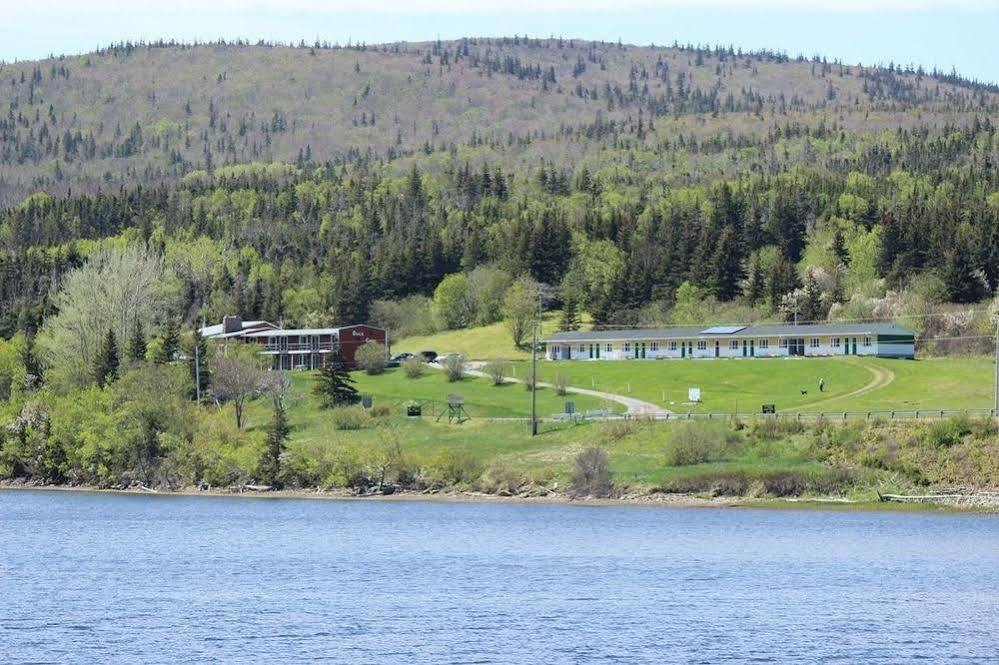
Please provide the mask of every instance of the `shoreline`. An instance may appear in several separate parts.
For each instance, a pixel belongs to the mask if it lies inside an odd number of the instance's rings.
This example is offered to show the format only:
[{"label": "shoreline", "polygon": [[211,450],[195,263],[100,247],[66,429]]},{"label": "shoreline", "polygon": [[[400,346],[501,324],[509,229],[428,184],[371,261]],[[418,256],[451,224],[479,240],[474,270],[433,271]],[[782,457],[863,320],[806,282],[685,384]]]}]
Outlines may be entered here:
[{"label": "shoreline", "polygon": [[306,490],[302,489],[235,492],[217,489],[201,490],[191,487],[165,491],[151,491],[138,488],[111,489],[88,486],[56,485],[37,485],[0,481],[0,491],[23,491],[118,495],[131,497],[182,498],[225,498],[267,500],[297,500],[388,503],[475,504],[538,505],[572,507],[676,508],[680,509],[711,508],[790,510],[809,510],[970,514],[999,514],[999,507],[992,496],[984,497],[967,496],[971,501],[963,503],[941,502],[907,502],[863,501],[824,497],[793,498],[711,497],[688,494],[648,493],[627,495],[615,498],[573,497],[555,492],[540,496],[505,496],[476,492],[454,491],[398,491],[390,495],[374,494],[361,495],[345,490]]}]

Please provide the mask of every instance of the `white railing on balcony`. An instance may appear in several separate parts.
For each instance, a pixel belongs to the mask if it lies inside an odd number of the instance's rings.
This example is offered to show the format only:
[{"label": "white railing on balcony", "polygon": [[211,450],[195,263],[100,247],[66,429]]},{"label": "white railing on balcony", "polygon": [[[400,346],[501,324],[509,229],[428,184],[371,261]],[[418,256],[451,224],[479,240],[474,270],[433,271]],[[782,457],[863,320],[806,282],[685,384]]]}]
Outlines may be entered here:
[{"label": "white railing on balcony", "polygon": [[314,341],[306,342],[288,343],[283,345],[279,343],[269,343],[264,346],[264,350],[268,352],[295,351],[328,351],[333,349],[333,343],[328,341],[324,342]]}]

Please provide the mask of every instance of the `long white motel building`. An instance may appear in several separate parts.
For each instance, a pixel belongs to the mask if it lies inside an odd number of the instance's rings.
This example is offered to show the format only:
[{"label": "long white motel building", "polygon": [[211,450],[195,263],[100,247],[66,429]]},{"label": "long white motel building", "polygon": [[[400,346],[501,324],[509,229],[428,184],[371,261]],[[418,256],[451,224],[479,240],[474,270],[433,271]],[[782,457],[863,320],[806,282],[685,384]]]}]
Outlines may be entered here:
[{"label": "long white motel building", "polygon": [[552,360],[696,359],[721,358],[764,358],[802,356],[811,357],[856,355],[890,358],[915,358],[915,333],[894,323],[856,324],[830,324],[698,327],[655,329],[630,329],[560,332],[544,339],[546,359]]}]

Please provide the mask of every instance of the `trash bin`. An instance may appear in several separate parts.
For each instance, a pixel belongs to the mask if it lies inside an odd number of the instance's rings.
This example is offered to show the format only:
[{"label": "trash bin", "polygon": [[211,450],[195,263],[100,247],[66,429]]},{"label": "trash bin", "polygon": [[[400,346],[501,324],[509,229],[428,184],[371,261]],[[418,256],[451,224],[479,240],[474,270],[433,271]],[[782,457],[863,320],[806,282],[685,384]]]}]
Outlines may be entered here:
[{"label": "trash bin", "polygon": [[407,416],[412,417],[420,417],[422,414],[422,409],[421,405],[417,404],[412,404],[407,406]]}]

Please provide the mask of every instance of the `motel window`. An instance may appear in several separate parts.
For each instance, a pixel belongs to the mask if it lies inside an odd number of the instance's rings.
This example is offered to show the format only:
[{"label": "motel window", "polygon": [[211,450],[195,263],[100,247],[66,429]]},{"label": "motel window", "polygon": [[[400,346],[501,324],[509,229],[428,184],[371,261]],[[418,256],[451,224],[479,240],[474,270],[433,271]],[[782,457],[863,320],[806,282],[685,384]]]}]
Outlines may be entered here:
[{"label": "motel window", "polygon": [[651,351],[658,351],[659,349],[659,342],[655,341],[652,341],[650,345]]},{"label": "motel window", "polygon": [[788,340],[782,337],[779,341],[779,348],[784,349],[788,348]]},{"label": "motel window", "polygon": [[759,347],[762,349],[768,349],[769,345],[769,339],[762,339],[760,340],[759,341]]},{"label": "motel window", "polygon": [[863,344],[864,347],[870,347],[872,343],[872,339],[868,336],[869,337],[864,337]]},{"label": "motel window", "polygon": [[553,345],[552,348],[552,355],[554,356],[558,356],[559,354],[559,346],[557,345]]},{"label": "motel window", "polygon": [[611,343],[607,343],[605,347],[605,351],[608,352],[612,352],[613,350],[613,344]]},{"label": "motel window", "polygon": [[677,349],[677,342],[675,341],[670,341],[669,344],[669,350],[672,351],[676,351]]},{"label": "motel window", "polygon": [[731,340],[730,343],[730,349],[734,350],[738,350],[739,346],[739,341],[737,340]]},{"label": "motel window", "polygon": [[586,348],[585,344],[579,344],[578,347],[578,352],[582,353],[586,351]]},{"label": "motel window", "polygon": [[811,338],[810,343],[810,347],[813,348],[819,348],[820,344],[820,342],[819,338]]},{"label": "motel window", "polygon": [[841,344],[840,339],[839,337],[836,337],[832,338],[832,346],[835,348],[839,348]]},{"label": "motel window", "polygon": [[628,341],[623,344],[623,351],[628,353],[631,349],[631,345]]},{"label": "motel window", "polygon": [[705,340],[699,340],[697,346],[698,350],[702,350],[700,351],[706,350],[707,346],[707,344]]}]

